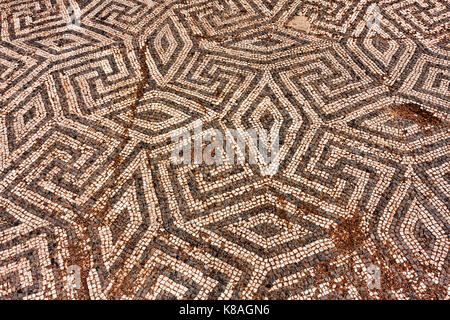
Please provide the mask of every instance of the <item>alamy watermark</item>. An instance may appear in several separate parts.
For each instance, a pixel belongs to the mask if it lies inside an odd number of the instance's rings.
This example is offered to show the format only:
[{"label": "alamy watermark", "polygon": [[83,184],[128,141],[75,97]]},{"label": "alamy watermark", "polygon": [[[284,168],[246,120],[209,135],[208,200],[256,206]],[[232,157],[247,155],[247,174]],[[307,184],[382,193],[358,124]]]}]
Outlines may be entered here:
[{"label": "alamy watermark", "polygon": [[379,267],[372,264],[367,268],[368,273],[367,286],[369,290],[373,290],[375,289],[379,290],[381,287],[381,272]]},{"label": "alamy watermark", "polygon": [[197,120],[194,124],[192,136],[191,130],[185,130],[174,132],[171,136],[172,142],[176,144],[171,157],[172,162],[177,165],[183,164],[188,165],[192,164],[201,165],[231,165],[236,164],[241,165],[245,163],[253,165],[259,165],[263,175],[273,175],[278,171],[279,163],[279,134],[278,129],[273,127],[269,132],[263,129],[250,129],[246,130],[238,129],[232,129],[220,130],[212,128],[203,131],[203,124],[201,120]]},{"label": "alamy watermark", "polygon": [[372,30],[376,32],[380,30],[381,30],[381,24],[382,16],[380,7],[375,4],[373,4],[368,8],[367,13],[369,16],[368,20],[366,21],[366,25],[371,32]]},{"label": "alamy watermark", "polygon": [[81,26],[81,11],[78,5],[76,4],[72,6],[69,6],[67,9],[68,15],[67,26],[69,29],[73,29],[78,28]]},{"label": "alamy watermark", "polygon": [[77,289],[77,290],[81,288],[81,268],[77,265],[72,265],[68,267],[68,281],[67,279],[69,289]]}]

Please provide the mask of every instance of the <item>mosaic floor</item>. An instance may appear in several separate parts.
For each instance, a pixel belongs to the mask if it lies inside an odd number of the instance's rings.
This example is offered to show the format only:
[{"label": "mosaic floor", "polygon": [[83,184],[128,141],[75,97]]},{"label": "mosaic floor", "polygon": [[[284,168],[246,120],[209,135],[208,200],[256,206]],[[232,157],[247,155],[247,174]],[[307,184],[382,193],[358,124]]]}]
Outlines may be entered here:
[{"label": "mosaic floor", "polygon": [[[0,299],[449,299],[450,173],[450,26],[450,6],[447,0],[366,1],[296,0],[0,0]],[[200,119],[204,129],[278,128],[280,135],[279,166],[274,175],[262,175],[262,164],[209,165],[203,164],[175,165],[171,159],[172,134],[182,129],[191,132]]]}]

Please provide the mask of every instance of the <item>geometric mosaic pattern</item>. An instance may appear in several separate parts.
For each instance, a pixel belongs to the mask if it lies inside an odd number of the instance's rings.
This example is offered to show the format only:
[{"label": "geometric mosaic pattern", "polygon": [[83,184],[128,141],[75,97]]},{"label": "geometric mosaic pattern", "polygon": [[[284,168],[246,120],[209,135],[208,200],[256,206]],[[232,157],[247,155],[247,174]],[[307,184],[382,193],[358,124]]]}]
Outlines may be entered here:
[{"label": "geometric mosaic pattern", "polygon": [[[0,299],[444,299],[450,298],[450,39],[450,4],[444,0],[371,1],[291,0],[32,0],[1,0],[0,7]],[[171,133],[182,128],[189,130],[200,119],[206,128],[245,129],[252,125],[281,127],[280,168],[274,176],[264,176],[259,165],[175,165],[170,161]],[[378,29],[368,28],[369,9],[375,2],[380,10]],[[373,289],[366,284],[373,265],[380,270],[381,286]],[[68,8],[80,8],[79,26],[67,24],[73,18]],[[74,266],[79,268],[80,285],[70,285]],[[298,17],[304,25],[292,23]]]}]

